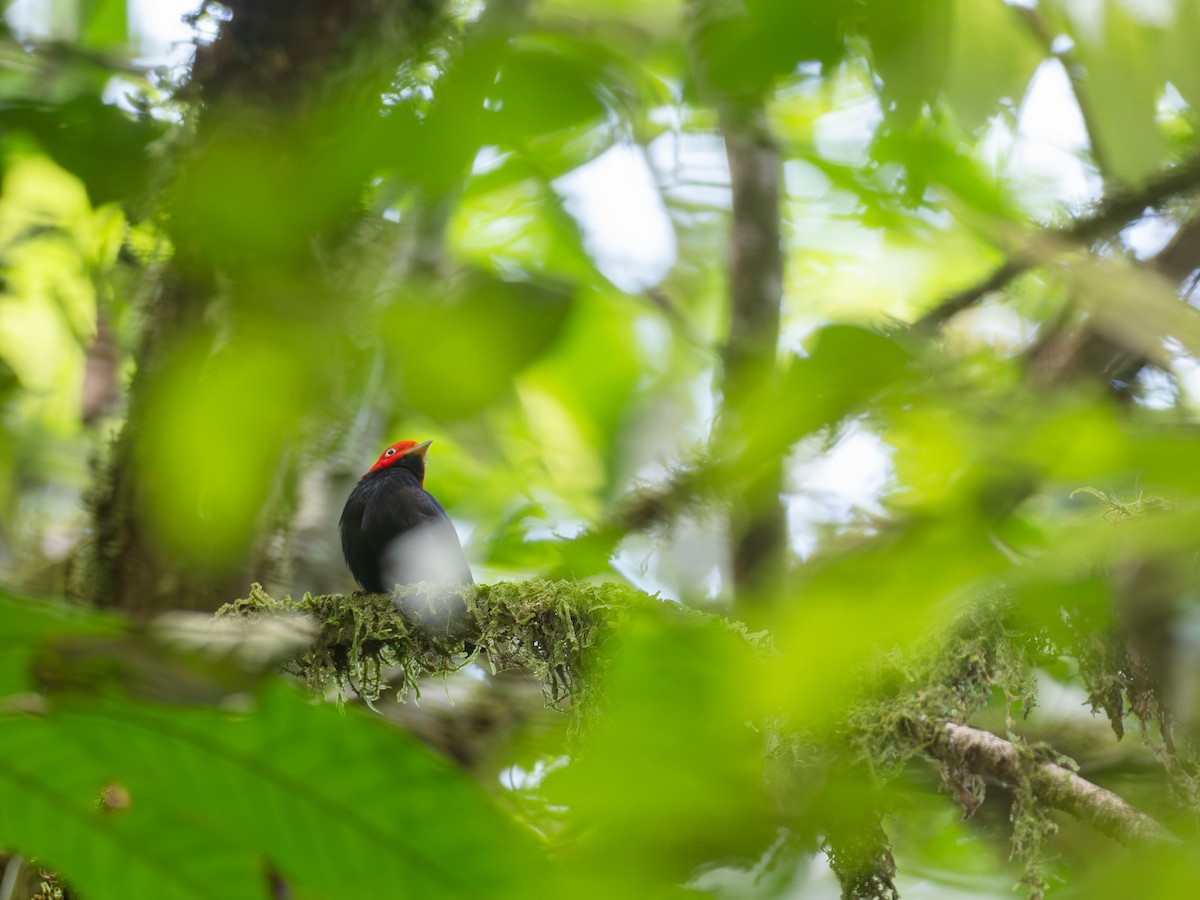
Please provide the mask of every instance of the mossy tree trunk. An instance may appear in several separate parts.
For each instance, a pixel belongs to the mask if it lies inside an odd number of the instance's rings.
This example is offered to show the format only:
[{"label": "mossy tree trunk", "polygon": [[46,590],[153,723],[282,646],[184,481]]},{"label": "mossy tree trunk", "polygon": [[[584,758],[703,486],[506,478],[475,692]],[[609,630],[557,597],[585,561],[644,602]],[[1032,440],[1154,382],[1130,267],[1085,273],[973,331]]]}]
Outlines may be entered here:
[{"label": "mossy tree trunk", "polygon": [[[346,306],[325,260],[350,252],[364,190],[372,174],[370,152],[332,154],[344,169],[329,177],[330,146],[340,127],[360,128],[378,118],[380,99],[414,40],[427,33],[436,18],[437,0],[322,2],[235,2],[212,43],[198,47],[191,75],[176,95],[190,115],[191,136],[162,165],[156,212],[173,246],[173,258],[152,277],[128,398],[128,415],[93,491],[94,552],[85,590],[93,602],[140,614],[167,608],[213,609],[245,590],[250,574],[260,572],[271,527],[287,517],[283,499],[295,493],[282,484],[264,485],[255,536],[237,552],[198,562],[161,539],[147,512],[161,493],[182,489],[206,456],[203,446],[181,461],[178,472],[148,471],[143,451],[147,413],[156,390],[181,352],[203,361],[241,329],[282,354],[305,357],[305,366],[329,369],[313,377],[336,377],[328,347],[311,346],[312,323],[296,328],[297,309],[326,318],[331,333],[339,333]],[[224,164],[267,146],[285,148],[281,159],[267,159],[259,172],[247,166],[251,190],[243,208],[216,214],[268,222],[316,184],[322,184],[321,208],[302,226],[249,244],[215,230],[208,190]],[[278,480],[294,480],[300,475],[283,450],[329,432],[328,423],[302,418],[298,412],[284,423],[289,434],[270,445]],[[282,398],[256,397],[266,408]]]}]

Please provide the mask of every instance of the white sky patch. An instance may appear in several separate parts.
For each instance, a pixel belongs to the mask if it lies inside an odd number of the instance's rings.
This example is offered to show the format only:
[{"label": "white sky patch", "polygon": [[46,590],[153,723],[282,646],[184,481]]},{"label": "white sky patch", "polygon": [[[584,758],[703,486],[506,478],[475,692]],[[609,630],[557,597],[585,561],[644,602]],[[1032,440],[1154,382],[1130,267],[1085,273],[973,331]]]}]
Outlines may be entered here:
[{"label": "white sky patch", "polygon": [[1147,366],[1142,369],[1137,378],[1141,391],[1141,395],[1138,399],[1139,405],[1147,408],[1164,410],[1174,407],[1177,401],[1177,394],[1176,383],[1170,374],[1155,367]]},{"label": "white sky patch", "polygon": [[1148,215],[1138,220],[1120,233],[1124,242],[1139,260],[1144,260],[1154,256],[1163,250],[1179,228],[1179,222],[1169,217],[1160,215]]},{"label": "white sky patch", "polygon": [[583,232],[585,246],[601,272],[621,290],[631,293],[639,292],[661,282],[676,258],[676,243],[673,229],[649,166],[639,149],[627,144],[618,144],[590,162],[555,180],[554,188],[563,198],[566,209],[577,220]]},{"label": "white sky patch", "polygon": [[788,522],[793,550],[802,558],[806,558],[816,549],[821,525],[847,523],[862,513],[882,513],[881,498],[893,475],[891,448],[877,436],[857,424],[850,424],[833,448],[812,458],[807,458],[802,444],[790,464],[788,473],[791,489],[786,497]]},{"label": "white sky patch", "polygon": [[547,775],[564,767],[569,763],[569,757],[564,755],[549,759],[539,759],[534,762],[533,766],[528,768],[516,764],[500,771],[499,778],[501,785],[508,790],[533,790],[539,787]]},{"label": "white sky patch", "polygon": [[949,324],[951,333],[967,335],[1005,354],[1019,352],[1027,348],[1037,334],[1036,326],[1006,303],[986,302],[976,307],[965,311]]},{"label": "white sky patch", "polygon": [[730,175],[723,141],[718,135],[685,133],[668,131],[653,140],[647,147],[647,153],[663,192],[669,199],[694,207],[706,207],[723,210],[731,207]]},{"label": "white sky patch", "polygon": [[657,594],[667,601],[715,600],[720,594],[729,568],[728,543],[724,515],[685,515],[677,518],[667,532],[627,536],[612,561],[612,567],[637,588],[651,594]]},{"label": "white sky patch", "polygon": [[[184,16],[196,12],[201,0],[127,0],[129,32],[137,52],[137,63],[148,66],[178,66],[187,62],[192,52],[194,29],[183,21]],[[58,3],[48,3],[44,0],[12,0],[3,12],[6,20],[20,37],[36,40],[73,40],[77,38],[77,20],[72,8]]]},{"label": "white sky patch", "polygon": [[1040,65],[1031,80],[1018,114],[1016,137],[1005,173],[1020,186],[1025,200],[1037,215],[1053,215],[1067,209],[1075,210],[1099,197],[1102,190],[1102,180],[1083,159],[1088,143],[1086,127],[1073,95],[1067,74],[1058,60],[1047,60]]},{"label": "white sky patch", "polygon": [[834,81],[834,108],[819,117],[814,124],[814,143],[820,155],[832,161],[854,166],[866,164],[868,157],[868,150],[883,119],[883,115],[877,95],[863,82],[850,77]]},{"label": "white sky patch", "polygon": [[139,47],[142,59],[152,64],[179,65],[185,63],[192,52],[194,31],[192,27],[183,21],[183,16],[195,13],[201,4],[197,0],[128,0],[130,27]]}]

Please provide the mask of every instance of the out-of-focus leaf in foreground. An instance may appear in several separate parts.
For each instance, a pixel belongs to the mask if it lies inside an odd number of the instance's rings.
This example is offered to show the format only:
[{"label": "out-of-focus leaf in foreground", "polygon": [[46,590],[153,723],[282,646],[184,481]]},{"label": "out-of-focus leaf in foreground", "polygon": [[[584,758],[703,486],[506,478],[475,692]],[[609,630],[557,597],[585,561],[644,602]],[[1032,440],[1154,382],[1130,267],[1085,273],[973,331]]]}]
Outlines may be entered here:
[{"label": "out-of-focus leaf in foreground", "polygon": [[55,162],[78,177],[83,182],[94,206],[125,199],[145,187],[150,171],[145,157],[146,145],[158,135],[158,128],[148,122],[132,120],[119,110],[102,102],[99,98],[84,95],[55,106],[33,103],[11,104],[0,110],[0,126],[32,134]]},{"label": "out-of-focus leaf in foreground", "polygon": [[612,896],[615,890],[632,890],[640,896],[647,886],[638,879],[661,883],[682,882],[693,868],[714,855],[756,856],[773,839],[775,823],[764,781],[764,735],[751,724],[757,717],[756,700],[746,688],[762,672],[744,635],[720,623],[681,614],[676,618],[668,605],[661,614],[639,614],[624,625],[600,687],[604,715],[581,758],[563,772],[556,787],[584,829],[578,851],[598,896]]},{"label": "out-of-focus leaf in foreground", "polygon": [[[268,873],[277,873],[303,892],[324,896],[527,896],[540,894],[539,865],[528,837],[494,807],[479,787],[404,733],[358,712],[311,703],[290,687],[272,680],[254,697],[220,707],[142,702],[123,692],[121,681],[100,679],[87,690],[66,677],[36,703],[0,699],[0,843],[53,865],[86,897],[246,898],[268,896]],[[21,647],[63,631],[62,611],[3,596],[0,600],[0,628],[21,635]],[[73,660],[88,672],[104,671],[96,656]],[[106,625],[68,619],[69,631]],[[21,678],[8,672],[3,687],[20,688]]]}]

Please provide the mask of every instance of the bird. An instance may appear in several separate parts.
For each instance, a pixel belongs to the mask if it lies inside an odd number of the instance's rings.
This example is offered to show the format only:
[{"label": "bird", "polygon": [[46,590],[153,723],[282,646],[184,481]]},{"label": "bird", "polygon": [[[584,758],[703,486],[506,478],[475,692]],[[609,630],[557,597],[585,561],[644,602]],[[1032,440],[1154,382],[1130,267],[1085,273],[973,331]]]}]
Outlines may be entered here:
[{"label": "bird", "polygon": [[447,513],[434,496],[424,489],[425,456],[432,441],[403,440],[388,446],[351,491],[338,523],[344,557],[354,579],[368,593],[389,593],[395,586],[428,582],[440,584],[474,584],[473,578],[456,531]]}]

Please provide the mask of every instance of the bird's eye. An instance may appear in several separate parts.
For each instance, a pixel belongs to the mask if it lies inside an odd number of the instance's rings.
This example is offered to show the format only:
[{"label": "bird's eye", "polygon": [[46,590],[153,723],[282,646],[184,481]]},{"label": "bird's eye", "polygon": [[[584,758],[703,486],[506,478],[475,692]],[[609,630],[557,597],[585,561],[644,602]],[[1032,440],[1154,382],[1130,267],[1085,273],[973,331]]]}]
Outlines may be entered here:
[{"label": "bird's eye", "polygon": [[395,448],[390,448],[385,451],[385,456],[389,457],[393,455],[397,452]]}]

